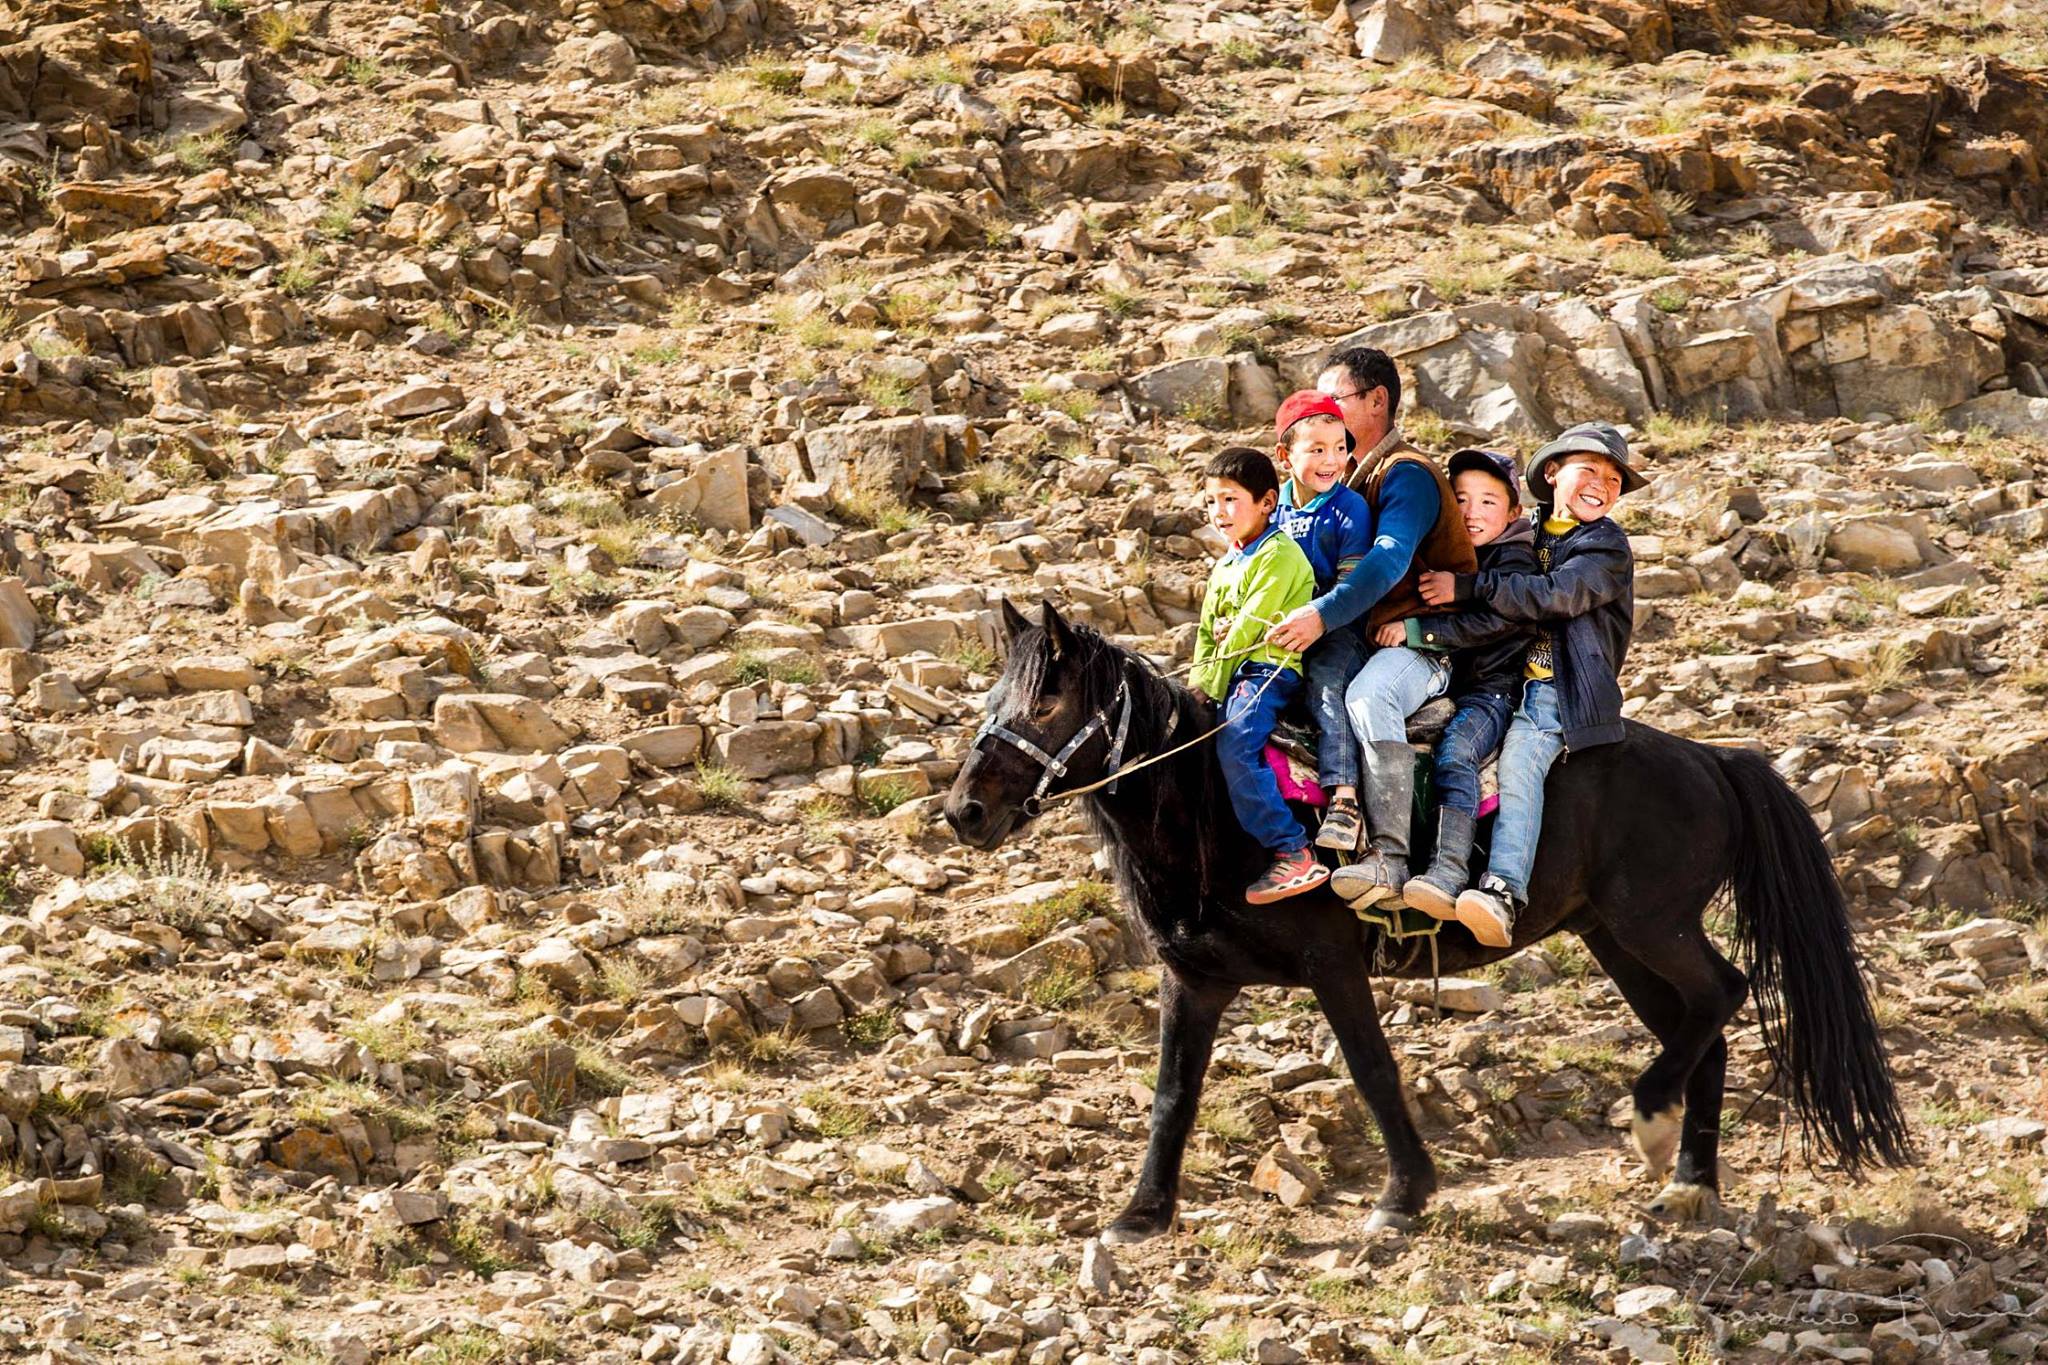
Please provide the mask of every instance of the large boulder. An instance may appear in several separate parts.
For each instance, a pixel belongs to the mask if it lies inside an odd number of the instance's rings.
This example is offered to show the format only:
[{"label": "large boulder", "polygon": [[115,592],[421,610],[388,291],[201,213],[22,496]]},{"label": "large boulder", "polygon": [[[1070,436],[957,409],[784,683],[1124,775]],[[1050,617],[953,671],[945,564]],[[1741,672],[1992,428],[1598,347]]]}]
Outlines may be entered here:
[{"label": "large boulder", "polygon": [[1097,45],[1067,42],[1050,44],[1035,51],[1014,47],[992,51],[990,64],[999,68],[1059,71],[1077,77],[1085,94],[1098,100],[1115,100],[1169,114],[1175,112],[1183,101],[1161,81],[1156,59],[1146,52],[1115,54]]},{"label": "large boulder", "polygon": [[1999,435],[2021,435],[2036,437],[2048,428],[2048,398],[2028,396],[2014,389],[2006,389],[1980,396],[1949,409],[1943,418],[1950,427],[1961,431],[1982,426]]},{"label": "large boulder", "polygon": [[1795,332],[1795,320],[1787,320],[1785,345],[1798,407],[1811,416],[1846,416],[1860,419],[1875,411],[1898,415],[1925,406],[1948,409],[1976,396],[1983,384],[2004,371],[2002,349],[1955,320],[1917,303],[1832,312]]},{"label": "large boulder", "polygon": [[39,614],[29,597],[23,580],[17,577],[0,579],[0,648],[30,650],[34,649],[40,621]]},{"label": "large boulder", "polygon": [[1912,172],[1932,138],[1947,95],[1946,83],[1939,77],[1891,71],[1866,73],[1832,72],[1816,77],[1798,97],[1798,105],[1835,115],[1844,126],[1868,142],[1878,143],[1888,154],[1891,169],[1896,173]]},{"label": "large boulder", "polygon": [[433,742],[458,753],[482,751],[509,752],[555,751],[567,745],[574,735],[551,717],[540,701],[517,694],[444,694],[434,703]]},{"label": "large boulder", "polygon": [[1005,150],[1005,172],[1012,184],[1039,184],[1071,196],[1123,195],[1135,184],[1170,178],[1182,173],[1183,159],[1168,147],[1131,134],[1091,128],[1057,130],[1025,138]]},{"label": "large boulder", "polygon": [[823,729],[816,722],[775,720],[751,723],[718,736],[714,746],[719,763],[745,778],[759,780],[787,774],[807,771],[814,766],[815,743]]},{"label": "large boulder", "polygon": [[1436,11],[1442,7],[1420,0],[1353,0],[1348,7],[1358,56],[1390,66],[1414,57],[1434,54],[1441,49],[1446,31],[1455,32],[1455,27]]},{"label": "large boulder", "polygon": [[1132,375],[1125,383],[1133,398],[1163,413],[1211,423],[1230,414],[1231,369],[1228,360],[1220,356],[1202,356],[1165,362]]},{"label": "large boulder", "polygon": [[1911,532],[1893,523],[1888,517],[1880,515],[1846,518],[1829,530],[1827,552],[1853,571],[1880,573],[1899,572],[1919,567],[1923,560],[1920,543]]},{"label": "large boulder", "polygon": [[140,4],[118,2],[86,6],[52,0],[25,0],[0,16],[0,123],[67,124],[88,115],[114,126],[125,124],[139,112],[154,80],[152,47],[141,29],[143,16]]},{"label": "large boulder", "polygon": [[808,165],[772,177],[762,188],[783,231],[802,239],[824,238],[854,225],[854,210],[859,191],[851,177],[828,167]]},{"label": "large boulder", "polygon": [[801,438],[800,451],[807,479],[827,484],[834,496],[842,498],[861,496],[908,497],[928,463],[932,463],[932,436],[923,417],[911,416],[842,424],[805,433]]},{"label": "large boulder", "polygon": [[736,446],[709,452],[657,452],[657,459],[664,454],[679,461],[681,469],[661,476],[663,480],[650,495],[650,501],[665,512],[682,516],[705,528],[744,532],[753,526],[748,494],[747,464],[743,448]]},{"label": "large boulder", "polygon": [[99,1078],[108,1086],[108,1098],[115,1100],[144,1096],[184,1083],[191,1073],[190,1061],[178,1052],[150,1050],[131,1037],[107,1040],[102,1046],[98,1060]]},{"label": "large boulder", "polygon": [[739,53],[759,42],[765,22],[765,6],[758,0],[596,0],[595,4],[583,6],[580,17],[631,37],[641,52],[651,59],[672,60],[686,51],[704,49],[717,54]]}]

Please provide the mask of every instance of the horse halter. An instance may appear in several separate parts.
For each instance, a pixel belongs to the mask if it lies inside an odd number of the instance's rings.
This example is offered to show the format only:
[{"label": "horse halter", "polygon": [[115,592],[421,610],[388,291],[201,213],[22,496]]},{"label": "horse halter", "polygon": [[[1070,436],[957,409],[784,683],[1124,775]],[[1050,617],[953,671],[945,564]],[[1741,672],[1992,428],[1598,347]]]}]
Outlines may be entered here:
[{"label": "horse halter", "polygon": [[[970,746],[970,752],[980,749],[984,739],[993,738],[1007,741],[1041,765],[1041,775],[1032,795],[1022,804],[1026,818],[1034,818],[1041,813],[1048,789],[1054,781],[1066,775],[1069,760],[1097,733],[1108,731],[1111,723],[1109,712],[1105,710],[1086,721],[1055,755],[989,717],[977,732]],[[1116,698],[1112,703],[1116,717],[1105,766],[1105,772],[1115,773],[1120,763],[1130,724],[1132,704],[1127,678],[1120,678]],[[1117,783],[1113,778],[1106,787],[1109,793],[1115,795]]]}]

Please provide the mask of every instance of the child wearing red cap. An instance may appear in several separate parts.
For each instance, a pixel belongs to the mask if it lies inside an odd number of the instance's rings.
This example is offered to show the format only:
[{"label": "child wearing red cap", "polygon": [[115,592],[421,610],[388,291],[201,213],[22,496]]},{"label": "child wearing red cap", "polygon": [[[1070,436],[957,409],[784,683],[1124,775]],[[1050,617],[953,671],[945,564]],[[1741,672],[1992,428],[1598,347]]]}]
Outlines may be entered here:
[{"label": "child wearing red cap", "polygon": [[1276,413],[1276,461],[1288,475],[1280,490],[1277,524],[1301,547],[1314,572],[1316,596],[1307,604],[1320,617],[1324,633],[1303,654],[1306,702],[1319,732],[1318,781],[1330,798],[1316,841],[1318,846],[1350,851],[1358,841],[1361,817],[1357,794],[1361,758],[1344,705],[1347,686],[1365,661],[1366,644],[1354,625],[1374,604],[1360,592],[1353,573],[1372,545],[1374,520],[1364,497],[1344,483],[1354,444],[1336,400],[1311,389],[1290,395]]}]

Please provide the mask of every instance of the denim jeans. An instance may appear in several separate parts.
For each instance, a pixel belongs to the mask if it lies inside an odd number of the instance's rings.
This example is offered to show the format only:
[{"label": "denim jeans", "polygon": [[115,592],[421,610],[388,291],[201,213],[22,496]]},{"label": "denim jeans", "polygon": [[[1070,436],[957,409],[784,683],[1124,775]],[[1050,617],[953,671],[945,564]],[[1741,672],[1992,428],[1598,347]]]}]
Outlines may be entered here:
[{"label": "denim jeans", "polygon": [[[1254,662],[1239,666],[1224,702],[1224,725],[1217,737],[1218,752],[1233,809],[1243,829],[1274,854],[1291,853],[1308,845],[1307,833],[1281,796],[1277,778],[1262,753],[1282,709],[1302,689],[1302,676],[1292,670],[1277,670],[1270,664]],[[1260,689],[1276,671],[1280,675]]]},{"label": "denim jeans", "polygon": [[1318,780],[1325,791],[1338,786],[1356,787],[1359,780],[1358,743],[1345,707],[1347,689],[1365,661],[1367,645],[1354,625],[1328,633],[1309,648],[1304,657],[1307,705],[1318,732]]},{"label": "denim jeans", "polygon": [[1401,646],[1376,648],[1349,686],[1344,702],[1357,740],[1361,745],[1407,740],[1407,718],[1422,706],[1447,692],[1451,678],[1451,663],[1449,654],[1417,651]]},{"label": "denim jeans", "polygon": [[1476,818],[1480,799],[1480,771],[1487,758],[1499,747],[1510,722],[1513,706],[1505,695],[1481,692],[1458,698],[1458,710],[1439,740],[1434,761],[1434,782],[1442,805]]},{"label": "denim jeans", "polygon": [[1500,766],[1500,806],[1493,834],[1488,871],[1502,879],[1518,900],[1527,901],[1529,880],[1542,826],[1545,786],[1548,770],[1564,747],[1555,681],[1532,679],[1525,683],[1523,699],[1505,735]]}]

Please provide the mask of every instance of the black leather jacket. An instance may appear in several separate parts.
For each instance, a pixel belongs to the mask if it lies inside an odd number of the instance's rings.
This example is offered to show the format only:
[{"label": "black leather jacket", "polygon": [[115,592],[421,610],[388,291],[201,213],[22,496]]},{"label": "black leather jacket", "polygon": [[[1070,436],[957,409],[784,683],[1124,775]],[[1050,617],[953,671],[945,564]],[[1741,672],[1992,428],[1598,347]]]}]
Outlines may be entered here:
[{"label": "black leather jacket", "polygon": [[[1527,650],[1541,629],[1530,623],[1508,619],[1477,600],[1465,609],[1410,618],[1407,629],[1411,648],[1453,652],[1453,674],[1450,694],[1454,699],[1481,693],[1503,696],[1517,705],[1521,694]],[[1532,575],[1540,572],[1533,527],[1526,518],[1518,518],[1490,543],[1476,547],[1479,573]]]},{"label": "black leather jacket", "polygon": [[1538,549],[1549,547],[1549,570],[1533,574],[1490,572],[1456,576],[1456,600],[1482,602],[1505,619],[1539,625],[1550,632],[1564,742],[1568,750],[1615,742],[1624,738],[1619,681],[1633,627],[1633,561],[1626,535],[1609,517],[1553,537],[1539,529]]}]

